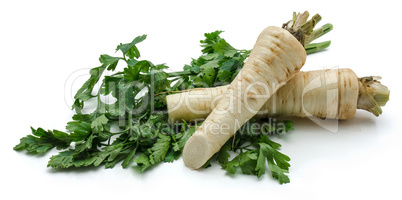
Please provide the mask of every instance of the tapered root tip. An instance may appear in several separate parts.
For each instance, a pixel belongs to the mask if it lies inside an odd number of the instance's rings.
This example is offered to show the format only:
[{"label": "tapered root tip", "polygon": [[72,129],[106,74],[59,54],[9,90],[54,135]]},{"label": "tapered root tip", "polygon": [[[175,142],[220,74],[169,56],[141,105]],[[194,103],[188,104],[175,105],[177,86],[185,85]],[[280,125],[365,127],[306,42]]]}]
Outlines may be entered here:
[{"label": "tapered root tip", "polygon": [[198,169],[202,167],[210,158],[210,146],[206,138],[198,135],[193,135],[193,136],[189,138],[184,147],[182,155],[183,161],[186,167],[187,167],[191,169]]}]

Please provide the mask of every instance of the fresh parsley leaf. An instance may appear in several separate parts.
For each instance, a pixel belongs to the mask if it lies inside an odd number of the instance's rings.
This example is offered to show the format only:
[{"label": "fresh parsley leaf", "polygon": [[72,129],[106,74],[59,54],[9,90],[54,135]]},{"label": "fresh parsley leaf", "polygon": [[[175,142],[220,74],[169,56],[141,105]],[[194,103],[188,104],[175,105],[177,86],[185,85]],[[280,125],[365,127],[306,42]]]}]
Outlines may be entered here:
[{"label": "fresh parsley leaf", "polygon": [[150,73],[148,80],[147,78],[147,83],[149,83],[152,90],[155,94],[165,91],[170,87],[170,82],[168,79],[168,74],[162,70],[152,70]]},{"label": "fresh parsley leaf", "polygon": [[50,131],[52,130],[45,131],[45,130],[41,128],[35,129],[31,127],[32,135],[29,135],[25,137],[21,138],[20,143],[15,146],[13,150],[19,150],[17,151],[25,150],[30,153],[37,154],[42,154],[47,152],[53,148],[55,147],[58,149],[63,149],[69,147],[69,146],[71,142],[72,141],[67,133],[56,130]]},{"label": "fresh parsley leaf", "polygon": [[71,132],[70,135],[70,139],[74,142],[76,142],[81,141],[85,139],[90,135],[92,131],[91,124],[85,121],[72,121],[67,123],[66,129]]},{"label": "fresh parsley leaf", "polygon": [[135,58],[139,58],[140,57],[140,53],[138,49],[135,45],[145,40],[146,39],[146,35],[142,35],[137,37],[130,43],[122,44],[121,42],[120,45],[117,46],[116,51],[120,50],[123,54],[123,55],[128,57],[131,59]]},{"label": "fresh parsley leaf", "polygon": [[257,164],[255,170],[258,171],[258,177],[265,173],[265,159],[267,160],[269,168],[271,172],[272,177],[277,179],[281,184],[285,183],[289,183],[290,181],[288,177],[285,173],[288,173],[290,165],[289,163],[290,159],[289,157],[277,151],[280,146],[278,143],[272,142],[266,135],[262,135],[260,144],[258,143],[260,147],[259,152]]},{"label": "fresh parsley leaf", "polygon": [[96,159],[93,164],[94,166],[98,166],[104,162],[105,161],[107,161],[112,162],[122,150],[123,146],[121,145],[115,145],[117,146],[111,145],[113,146],[107,146],[101,151],[96,155]]},{"label": "fresh parsley leaf", "polygon": [[159,134],[155,144],[152,146],[151,150],[152,152],[150,158],[151,156],[151,158],[150,162],[153,164],[161,162],[165,159],[167,153],[170,147],[170,144],[171,140],[170,136]]},{"label": "fresh parsley leaf", "polygon": [[49,167],[56,168],[68,168],[73,166],[73,161],[75,153],[76,152],[72,149],[69,150],[61,152],[57,155],[52,156],[49,161],[47,166]]},{"label": "fresh parsley leaf", "polygon": [[196,126],[190,127],[184,126],[180,132],[176,134],[176,138],[179,140],[177,142],[173,143],[173,149],[176,151],[181,151],[184,147],[184,146],[187,141],[197,129],[197,127]]},{"label": "fresh parsley leaf", "polygon": [[210,87],[212,87],[214,82],[215,82],[216,72],[216,70],[212,67],[214,66],[204,66],[202,71],[203,72],[202,76],[202,80],[204,84],[206,84]]},{"label": "fresh parsley leaf", "polygon": [[227,71],[231,72],[237,69],[242,68],[243,65],[239,60],[235,59],[231,59],[229,60],[228,60],[224,62],[220,65],[220,70],[223,71]]},{"label": "fresh parsley leaf", "polygon": [[224,31],[215,31],[213,32],[204,34],[205,38],[205,39],[200,41],[201,45],[202,48],[203,46],[202,53],[213,53],[214,51],[213,47],[215,43],[216,43],[221,39],[219,35]]},{"label": "fresh parsley leaf", "polygon": [[164,162],[169,162],[169,163],[174,161],[180,158],[181,154],[181,151],[176,151],[171,148],[167,153],[165,157]]},{"label": "fresh parsley leaf", "polygon": [[137,81],[140,75],[140,71],[142,73],[148,73],[151,67],[154,67],[154,65],[150,62],[146,60],[142,60],[142,61],[135,62],[135,64],[133,65],[128,64],[127,68],[124,68],[124,78],[130,81]]},{"label": "fresh parsley leaf", "polygon": [[117,65],[119,61],[120,60],[123,58],[119,57],[113,57],[106,54],[104,54],[100,56],[99,60],[102,64],[106,65],[108,71],[109,70],[113,71],[115,70]]},{"label": "fresh parsley leaf", "polygon": [[108,120],[105,115],[102,115],[98,117],[91,123],[91,128],[94,132],[98,132],[98,133],[103,131],[104,129],[103,125],[107,124],[108,122]]},{"label": "fresh parsley leaf", "polygon": [[90,77],[77,92],[74,98],[82,101],[86,101],[93,97],[92,92],[96,83],[98,82],[102,74],[108,65],[104,64],[103,65],[91,69],[89,73],[90,73],[91,76]]},{"label": "fresh parsley leaf", "polygon": [[238,51],[234,48],[228,43],[227,43],[225,39],[219,39],[212,47],[215,53],[216,52],[223,52],[225,55],[226,56],[230,57],[234,56],[237,52]]},{"label": "fresh parsley leaf", "polygon": [[244,174],[255,175],[256,175],[256,170],[255,170],[257,163],[257,155],[259,155],[255,152],[257,151],[251,150],[247,151],[242,152],[244,153],[239,154],[240,159],[239,157],[240,162],[239,165],[241,169],[241,170]]},{"label": "fresh parsley leaf", "polygon": [[138,167],[140,167],[140,171],[141,173],[145,171],[147,169],[152,166],[152,165],[148,156],[144,153],[143,152],[140,156],[134,159],[134,162],[136,162]]},{"label": "fresh parsley leaf", "polygon": [[233,73],[229,71],[225,71],[221,70],[219,72],[218,70],[217,78],[219,81],[224,82],[230,82],[232,78],[232,75]]},{"label": "fresh parsley leaf", "polygon": [[240,158],[241,157],[237,156],[236,157],[229,161],[223,164],[222,163],[222,168],[226,170],[229,174],[236,174],[237,170],[240,165]]},{"label": "fresh parsley leaf", "polygon": [[264,143],[260,143],[260,150],[256,169],[258,172],[258,176],[261,176],[265,171],[265,157],[268,162],[269,169],[271,170],[272,177],[278,179],[281,184],[284,183],[289,183],[290,181],[288,177],[285,173],[288,173],[288,169],[290,165],[286,162],[290,161],[289,157],[285,156],[285,155],[280,153],[274,149],[270,146]]},{"label": "fresh parsley leaf", "polygon": [[228,153],[231,149],[231,146],[227,143],[225,143],[221,148],[219,152],[217,154],[217,161],[222,165],[228,163],[229,161],[230,154]]},{"label": "fresh parsley leaf", "polygon": [[122,164],[123,169],[124,168],[127,168],[129,165],[130,164],[133,162],[133,159],[135,155],[137,148],[136,146],[133,150],[132,149],[126,158],[125,158]]},{"label": "fresh parsley leaf", "polygon": [[236,59],[231,59],[222,63],[219,69],[217,77],[219,81],[226,82],[231,81],[233,75],[235,71],[235,70],[240,69],[243,67],[243,63]]},{"label": "fresh parsley leaf", "polygon": [[134,93],[135,87],[135,83],[129,82],[123,79],[120,79],[114,86],[112,94],[117,100],[117,101],[112,104],[106,105],[105,106],[109,113],[116,116],[124,116],[128,110],[132,110],[135,103],[134,98],[136,94]]}]

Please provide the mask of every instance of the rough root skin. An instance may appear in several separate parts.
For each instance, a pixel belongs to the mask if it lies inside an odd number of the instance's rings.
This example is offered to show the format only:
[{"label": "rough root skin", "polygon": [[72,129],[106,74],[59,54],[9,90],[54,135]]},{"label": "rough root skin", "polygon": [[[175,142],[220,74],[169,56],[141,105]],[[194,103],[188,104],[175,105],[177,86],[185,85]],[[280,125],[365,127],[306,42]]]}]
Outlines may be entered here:
[{"label": "rough root skin", "polygon": [[[358,78],[352,70],[348,69],[332,69],[330,70],[320,70],[304,72],[298,72],[287,84],[282,87],[262,106],[260,110],[254,117],[256,118],[279,117],[308,117],[308,115],[319,118],[330,118],[344,120],[352,118],[355,114],[357,109],[363,109],[373,113],[377,116],[382,113],[381,106],[385,106],[389,98],[389,90],[378,81],[381,77],[370,77]],[[183,119],[187,121],[199,120],[203,120],[210,114],[227,90],[229,86],[221,86],[213,88],[199,88],[196,90],[167,96],[167,103],[169,115],[169,121],[174,122]],[[332,83],[338,83],[338,87],[334,88]],[[305,88],[307,92],[302,92]],[[327,103],[332,101],[337,103]],[[322,78],[317,79],[317,77],[326,77]],[[309,88],[315,88],[310,91]]]},{"label": "rough root skin", "polygon": [[388,88],[380,83],[379,80],[382,78],[378,76],[368,76],[370,77],[365,77],[359,78],[359,96],[357,108],[360,109],[366,110],[372,113],[376,116],[378,116],[383,113],[382,112],[381,106],[385,106],[389,99],[390,92]]}]

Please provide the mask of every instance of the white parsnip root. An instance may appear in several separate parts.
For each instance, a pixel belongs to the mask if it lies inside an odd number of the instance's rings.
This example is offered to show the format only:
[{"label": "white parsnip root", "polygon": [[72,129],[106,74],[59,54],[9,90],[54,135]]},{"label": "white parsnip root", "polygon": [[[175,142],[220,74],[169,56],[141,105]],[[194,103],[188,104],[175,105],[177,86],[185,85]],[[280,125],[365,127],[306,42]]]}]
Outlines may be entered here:
[{"label": "white parsnip root", "polygon": [[[285,85],[278,90],[262,107],[255,117],[286,117],[286,116],[327,118],[344,120],[353,117],[357,109],[367,110],[378,117],[382,112],[381,106],[385,105],[389,98],[390,90],[379,82],[380,77],[370,77],[358,78],[352,70],[348,69],[328,69],[305,72],[299,72]],[[189,121],[205,119],[212,111],[220,100],[222,96],[227,90],[228,86],[222,86],[213,88],[198,88],[195,90],[167,96],[167,103],[169,115],[169,121],[174,122],[184,120]]]},{"label": "white parsnip root", "polygon": [[188,140],[184,147],[182,156],[186,166],[192,169],[197,169],[203,166],[221,147],[241,126],[255,115],[272,95],[298,72],[305,62],[306,58],[306,52],[304,48],[296,38],[286,30],[278,27],[271,27],[265,28],[259,36],[255,45],[249,57],[241,71],[227,88],[213,110],[194,134]]}]

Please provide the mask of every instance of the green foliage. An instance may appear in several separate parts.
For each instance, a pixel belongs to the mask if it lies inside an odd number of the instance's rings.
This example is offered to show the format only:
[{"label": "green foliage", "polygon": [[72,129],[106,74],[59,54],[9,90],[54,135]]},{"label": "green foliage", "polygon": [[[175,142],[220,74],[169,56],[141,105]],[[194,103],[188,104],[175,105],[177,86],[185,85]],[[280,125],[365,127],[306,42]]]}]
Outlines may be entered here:
[{"label": "green foliage", "polygon": [[[290,163],[289,165],[290,158],[277,150],[281,147],[281,145],[270,140],[267,135],[274,134],[279,134],[293,129],[293,125],[288,121],[272,121],[268,123],[267,120],[262,120],[258,121],[254,120],[248,122],[236,133],[235,137],[231,138],[221,149],[216,155],[216,158],[211,158],[216,160],[221,164],[222,168],[230,174],[235,174],[240,172],[244,174],[254,175],[259,178],[266,173],[267,165],[270,172],[271,176],[276,179],[282,184],[290,181],[287,175],[285,174],[289,172]],[[248,127],[264,127],[265,124],[277,128],[276,130],[281,130],[282,132],[276,132],[273,128],[270,133],[262,129],[251,129]],[[231,150],[238,155],[229,160]]]},{"label": "green foliage", "polygon": [[123,54],[124,57],[128,57],[129,59],[138,58],[140,57],[140,53],[136,45],[137,44],[145,40],[146,39],[146,35],[142,35],[137,37],[130,43],[123,44],[121,43],[117,46],[116,51],[118,51],[120,50]]},{"label": "green foliage", "polygon": [[189,71],[197,74],[196,76],[190,77],[193,82],[193,87],[210,87],[222,85],[226,85],[232,81],[237,73],[243,66],[245,59],[249,56],[250,50],[240,50],[236,49],[226,42],[227,41],[219,36],[224,31],[216,31],[214,32],[205,34],[206,39],[201,40],[202,52],[206,54],[201,56],[197,59],[193,59],[190,65],[186,65],[184,68],[185,71]]},{"label": "green foliage", "polygon": [[[112,169],[119,161],[124,169],[134,165],[141,173],[162,162],[172,162],[178,159],[187,140],[196,131],[198,124],[168,124],[165,99],[169,92],[199,87],[210,87],[230,83],[243,66],[245,59],[249,56],[250,50],[239,50],[234,48],[220,36],[222,30],[205,34],[205,39],[201,40],[202,54],[199,58],[193,59],[189,65],[185,65],[182,72],[166,73],[168,66],[161,64],[155,65],[147,60],[139,60],[140,53],[136,45],[145,40],[146,35],[136,37],[132,42],[118,45],[116,50],[123,54],[121,58],[104,54],[99,59],[101,65],[93,68],[89,71],[90,77],[76,93],[74,103],[72,107],[76,112],[72,121],[68,122],[66,128],[67,132],[54,131],[45,131],[41,128],[32,129],[32,134],[22,138],[19,144],[14,147],[15,150],[25,150],[31,153],[44,153],[55,147],[64,150],[51,157],[48,163],[48,167],[57,168],[68,168],[92,166],[104,166]],[[282,183],[290,182],[286,175],[289,167],[289,158],[277,151],[280,145],[269,140],[264,131],[270,134],[278,134],[294,129],[290,121],[278,122],[257,131],[245,126],[229,141],[222,148],[205,166],[210,166],[215,160],[229,173],[233,174],[240,171],[244,174],[249,174],[261,177],[265,172],[268,166],[272,176]],[[91,99],[97,102],[96,109],[88,114],[82,113],[86,103]],[[111,102],[103,102],[100,97],[109,95],[113,97],[115,101]],[[125,65],[121,71],[115,72],[120,61]],[[283,124],[285,128],[281,129],[276,128],[278,124]],[[231,159],[231,150],[238,155]],[[101,84],[98,91],[94,88],[97,83]],[[108,75],[103,75],[105,71],[109,71]],[[71,141],[76,144],[70,146]]]},{"label": "green foliage", "polygon": [[67,133],[56,130],[50,131],[52,130],[45,131],[45,130],[41,128],[35,129],[31,127],[32,135],[27,135],[27,136],[20,139],[20,143],[14,147],[14,150],[21,151],[21,150],[25,150],[30,153],[35,154],[42,154],[47,152],[55,147],[58,149],[63,149],[68,147],[72,141]]}]

